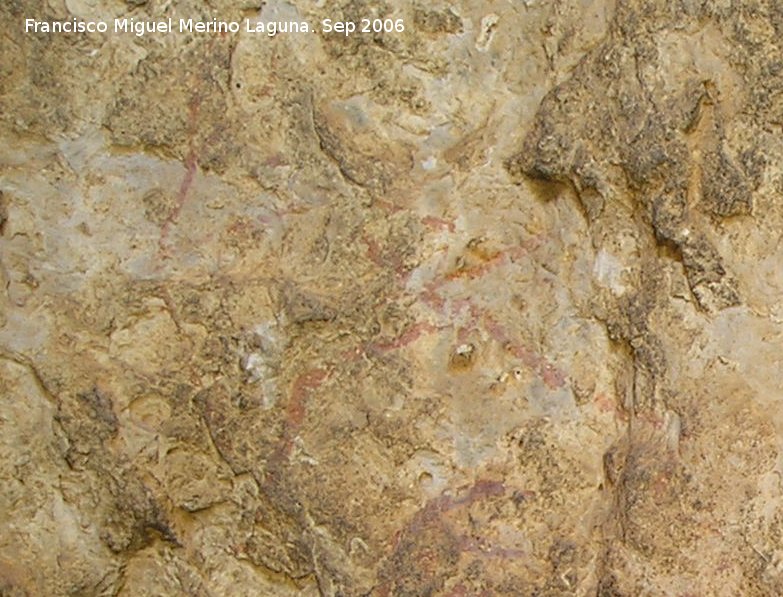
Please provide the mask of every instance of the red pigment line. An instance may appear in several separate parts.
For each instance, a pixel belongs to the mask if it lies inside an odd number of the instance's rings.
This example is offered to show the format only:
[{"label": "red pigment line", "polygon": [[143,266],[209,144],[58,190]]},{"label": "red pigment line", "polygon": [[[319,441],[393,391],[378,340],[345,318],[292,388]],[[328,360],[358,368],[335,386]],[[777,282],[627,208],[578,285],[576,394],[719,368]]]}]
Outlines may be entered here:
[{"label": "red pigment line", "polygon": [[420,322],[413,325],[406,330],[398,337],[392,340],[386,341],[370,342],[342,351],[339,355],[344,362],[352,362],[362,357],[362,355],[385,353],[403,348],[411,344],[423,336],[444,329],[444,326],[436,326],[431,323]]},{"label": "red pigment line", "polygon": [[486,480],[478,480],[464,496],[457,498],[445,494],[431,499],[416,513],[408,524],[399,532],[395,534],[393,543],[396,547],[404,535],[421,532],[427,525],[440,521],[443,514],[462,507],[471,505],[481,499],[502,495],[506,490],[503,482]]},{"label": "red pigment line", "polygon": [[456,227],[453,221],[446,220],[444,219],[429,215],[421,219],[421,222],[429,228],[433,230],[446,230],[450,232],[455,232]]},{"label": "red pigment line", "polygon": [[270,210],[272,215],[262,215],[257,218],[261,223],[266,224],[275,223],[290,215],[300,215],[308,212],[313,208],[306,205],[301,205],[291,204],[287,209],[277,210]]},{"label": "red pigment line", "polygon": [[[507,559],[522,557],[527,555],[520,550],[496,546],[480,538],[474,539],[467,536],[456,535],[444,515],[450,511],[467,507],[482,499],[504,495],[507,490],[503,482],[484,479],[476,481],[460,498],[444,494],[429,500],[421,509],[414,513],[408,523],[395,532],[388,544],[392,554],[397,554],[400,549],[405,549],[413,542],[413,546],[406,549],[418,555],[417,562],[420,566],[438,563],[435,557],[430,557],[430,552],[421,541],[416,541],[416,537],[425,534],[428,538],[432,532],[441,535],[455,548],[460,552],[479,554],[484,557]],[[388,597],[391,591],[390,580],[378,587],[378,595]],[[462,585],[458,585],[449,595],[455,597],[464,595]]]},{"label": "red pigment line", "polygon": [[464,584],[460,583],[453,588],[445,597],[468,597],[468,590]]},{"label": "red pigment line", "polygon": [[454,272],[447,273],[445,276],[425,284],[423,291],[419,294],[418,298],[437,312],[443,314],[446,301],[438,292],[443,286],[460,278],[467,277],[471,279],[482,277],[497,267],[510,261],[512,262],[528,254],[540,245],[541,241],[537,236],[525,241],[518,246],[510,248],[504,252],[499,252],[492,256],[487,262],[468,268]]},{"label": "red pigment line", "polygon": [[286,411],[286,433],[291,436],[302,426],[306,413],[307,401],[312,391],[321,385],[326,379],[328,375],[327,371],[323,369],[312,369],[298,376],[293,385]]},{"label": "red pigment line", "polygon": [[366,235],[362,235],[362,241],[367,247],[367,254],[371,261],[376,265],[380,267],[384,267],[383,256],[380,247],[376,241]]},{"label": "red pigment line", "polygon": [[506,256],[499,252],[491,256],[484,262],[471,267],[468,267],[451,272],[446,276],[445,281],[450,282],[462,278],[467,278],[473,280],[482,277],[494,269],[501,264],[507,261]]},{"label": "red pigment line", "polygon": [[186,171],[178,191],[175,207],[163,224],[161,228],[161,233],[159,241],[159,248],[161,253],[165,254],[166,250],[165,244],[172,224],[178,219],[194,180],[197,168],[197,159],[194,151],[191,150],[186,160],[185,165]]},{"label": "red pigment line", "polygon": [[472,279],[480,278],[500,266],[517,260],[527,255],[541,244],[539,239],[535,237],[525,241],[518,246],[514,246],[502,251],[498,251],[483,259],[483,263],[448,273],[442,283],[465,277]]},{"label": "red pigment line", "polygon": [[390,267],[399,279],[404,279],[411,273],[406,270],[404,263],[398,254],[393,252],[390,257],[387,251],[383,251],[380,245],[373,239],[364,234],[361,239],[367,246],[367,254],[371,261],[377,266],[381,268],[385,268]]},{"label": "red pigment line", "polygon": [[528,255],[542,244],[541,237],[532,237],[522,242],[518,245],[510,247],[503,251],[499,251],[490,256],[487,260],[487,265],[492,266],[487,269],[488,271],[499,265],[506,264],[510,262],[514,262]]},{"label": "red pigment line", "polygon": [[376,205],[390,214],[396,213],[402,210],[403,207],[395,204],[390,201],[383,199],[378,198],[373,201],[373,204]]},{"label": "red pigment line", "polygon": [[466,495],[458,499],[450,498],[450,502],[447,507],[447,511],[455,508],[473,504],[475,501],[489,497],[493,497],[501,495],[505,492],[505,487],[503,483],[499,481],[483,480],[478,480],[470,489]]},{"label": "red pigment line", "polygon": [[461,344],[465,344],[469,342],[471,338],[472,338],[476,335],[478,331],[476,327],[468,327],[460,326],[457,331],[457,342]]},{"label": "red pigment line", "polygon": [[[565,386],[566,378],[563,372],[546,360],[546,358],[512,341],[502,326],[485,310],[480,308],[468,299],[460,299],[451,302],[451,315],[455,315],[462,309],[466,307],[470,309],[471,315],[475,320],[483,317],[485,327],[493,339],[505,346],[513,356],[521,360],[523,364],[538,375],[551,390]],[[445,315],[447,301],[437,290],[446,283],[452,280],[451,276],[447,278],[430,282],[418,296],[419,300],[440,314]],[[526,254],[533,242],[515,249],[507,255],[512,257]],[[483,265],[494,267],[499,261],[494,257],[492,262]],[[490,270],[486,269],[481,275]]]},{"label": "red pigment line", "polygon": [[279,472],[278,468],[291,454],[294,438],[304,422],[307,410],[307,402],[313,390],[319,387],[328,378],[328,371],[318,368],[307,371],[298,376],[293,383],[286,408],[282,436],[277,446],[269,458],[268,467],[272,472],[271,478],[274,479]]},{"label": "red pigment line", "polygon": [[[468,298],[446,299],[437,292],[438,283],[429,283],[425,288],[417,297],[419,301],[427,305],[440,315],[455,317],[464,309],[468,309],[471,315],[475,319],[481,316],[480,309],[473,303],[472,299]],[[450,309],[446,312],[446,307],[447,301],[450,305]]]},{"label": "red pigment line", "polygon": [[565,386],[566,376],[558,369],[546,360],[543,356],[532,351],[518,344],[513,343],[500,324],[495,321],[490,314],[484,313],[485,328],[495,340],[507,347],[507,350],[515,357],[521,360],[524,365],[533,371],[535,371],[544,382],[551,389],[556,389]]},{"label": "red pigment line", "polygon": [[176,203],[172,212],[167,218],[161,227],[161,233],[159,241],[159,251],[162,257],[168,257],[166,250],[166,243],[171,226],[176,221],[180,214],[194,180],[198,164],[197,153],[194,147],[193,139],[197,129],[198,116],[201,100],[198,96],[194,96],[189,104],[188,134],[190,141],[190,149],[184,164],[185,168],[185,175],[181,183],[177,194]]},{"label": "red pigment line", "polygon": [[519,489],[514,492],[513,497],[514,501],[527,501],[535,499],[537,496],[537,492],[533,490]]},{"label": "red pigment line", "polygon": [[397,338],[391,341],[371,343],[368,348],[368,351],[386,352],[399,349],[408,345],[420,338],[422,336],[439,330],[440,328],[429,323],[423,322],[419,322],[410,327]]},{"label": "red pigment line", "polygon": [[489,589],[485,589],[481,591],[481,593],[470,592],[465,586],[465,585],[461,583],[457,585],[447,594],[443,597],[492,597],[493,593]]},{"label": "red pigment line", "polygon": [[552,389],[563,387],[565,384],[566,379],[564,374],[550,363],[544,361],[540,367],[538,373],[547,386]]},{"label": "red pigment line", "polygon": [[440,285],[436,282],[431,282],[425,286],[423,291],[419,294],[418,299],[434,309],[436,312],[441,313],[445,307],[445,299],[436,291]]},{"label": "red pigment line", "polygon": [[187,198],[188,193],[195,177],[197,166],[197,159],[194,151],[190,150],[185,162],[186,172],[179,189],[177,196],[177,202],[174,210],[165,224],[169,224],[177,219]]}]

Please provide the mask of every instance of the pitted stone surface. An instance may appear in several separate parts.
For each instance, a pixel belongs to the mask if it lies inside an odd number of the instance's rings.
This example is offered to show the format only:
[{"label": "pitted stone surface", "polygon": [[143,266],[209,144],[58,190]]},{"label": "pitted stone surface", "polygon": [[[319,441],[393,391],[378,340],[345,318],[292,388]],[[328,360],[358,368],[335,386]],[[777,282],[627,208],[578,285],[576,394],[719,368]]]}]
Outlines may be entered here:
[{"label": "pitted stone surface", "polygon": [[[1,5],[0,202],[0,595],[369,595],[378,596],[559,595],[778,595],[783,589],[780,567],[781,312],[782,144],[779,138],[783,12],[773,1],[703,2],[648,0],[420,2],[147,2],[29,0]],[[138,19],[191,18],[241,20],[404,19],[402,33],[345,36],[334,34],[52,35],[24,32],[23,19],[109,19],[130,15]]]}]

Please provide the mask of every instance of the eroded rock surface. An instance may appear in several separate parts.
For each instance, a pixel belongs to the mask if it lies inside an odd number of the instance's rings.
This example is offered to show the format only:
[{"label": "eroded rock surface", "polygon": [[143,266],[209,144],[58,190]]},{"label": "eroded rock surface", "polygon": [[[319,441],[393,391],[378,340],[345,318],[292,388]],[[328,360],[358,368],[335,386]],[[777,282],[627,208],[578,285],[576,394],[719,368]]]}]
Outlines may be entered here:
[{"label": "eroded rock surface", "polygon": [[[0,595],[356,595],[399,596],[540,595],[776,595],[783,592],[781,538],[780,383],[783,144],[780,140],[782,9],[773,1],[556,0],[456,2],[98,2],[29,0],[1,4],[0,178]],[[24,33],[22,19],[216,17],[229,20],[405,19],[405,32],[348,36],[318,32],[299,35],[53,35]]]}]

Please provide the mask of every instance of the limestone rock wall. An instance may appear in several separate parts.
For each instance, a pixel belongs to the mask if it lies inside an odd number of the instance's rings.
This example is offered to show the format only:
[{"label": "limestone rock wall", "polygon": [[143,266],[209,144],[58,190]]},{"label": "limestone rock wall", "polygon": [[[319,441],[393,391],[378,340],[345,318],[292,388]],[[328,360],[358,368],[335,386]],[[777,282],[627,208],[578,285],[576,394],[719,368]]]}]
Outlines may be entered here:
[{"label": "limestone rock wall", "polygon": [[[0,3],[0,421],[0,595],[616,596],[777,595],[783,593],[780,436],[783,431],[781,372],[783,181],[783,10],[774,0],[491,0],[451,2],[318,1],[14,0]],[[24,32],[24,20],[84,19],[308,21],[316,31],[305,34],[55,34]],[[403,32],[343,35],[321,31],[321,21],[377,18],[403,19]]]}]

